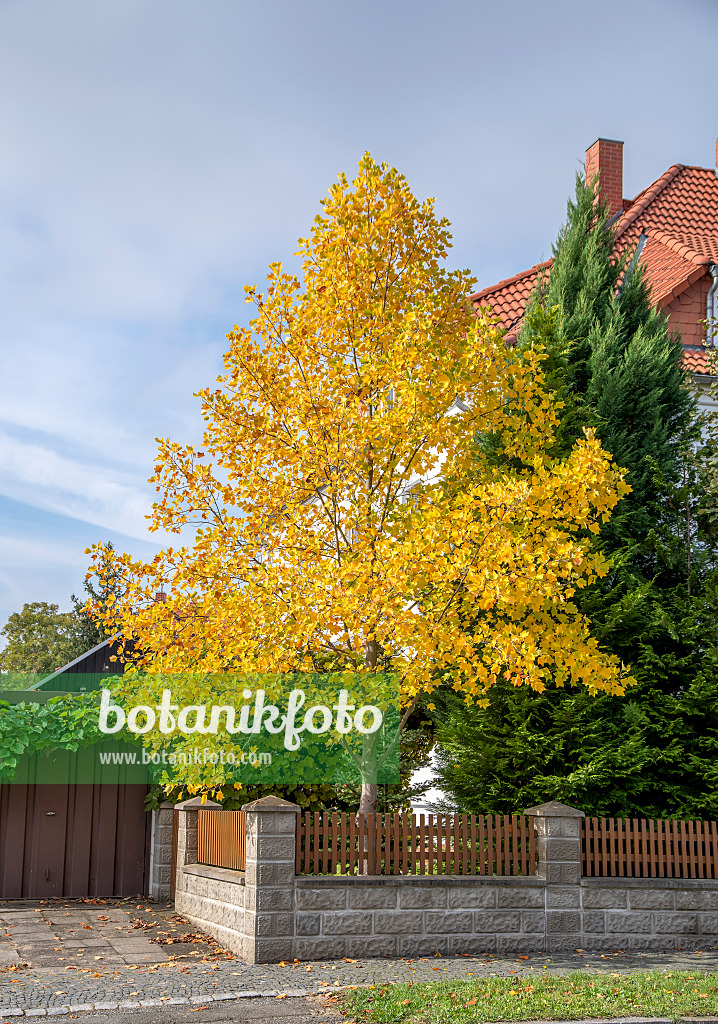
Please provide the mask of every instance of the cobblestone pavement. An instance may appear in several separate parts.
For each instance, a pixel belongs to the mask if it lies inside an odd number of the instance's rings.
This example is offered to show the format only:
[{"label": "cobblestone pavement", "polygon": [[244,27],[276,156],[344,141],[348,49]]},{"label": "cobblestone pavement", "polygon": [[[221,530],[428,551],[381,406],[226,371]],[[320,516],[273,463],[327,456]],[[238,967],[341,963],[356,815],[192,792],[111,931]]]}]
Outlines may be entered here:
[{"label": "cobblestone pavement", "polygon": [[350,960],[250,966],[233,957],[172,912],[172,907],[134,902],[109,902],[63,901],[56,903],[0,904],[0,977],[0,1024],[11,1017],[72,1014],[87,1010],[107,1010],[180,1005],[204,1006],[250,996],[299,996],[330,992],[340,987],[412,980],[519,975],[545,970],[558,971],[626,972],[641,969],[718,971],[718,947],[695,952],[641,953],[576,951],[568,954],[394,959]]}]

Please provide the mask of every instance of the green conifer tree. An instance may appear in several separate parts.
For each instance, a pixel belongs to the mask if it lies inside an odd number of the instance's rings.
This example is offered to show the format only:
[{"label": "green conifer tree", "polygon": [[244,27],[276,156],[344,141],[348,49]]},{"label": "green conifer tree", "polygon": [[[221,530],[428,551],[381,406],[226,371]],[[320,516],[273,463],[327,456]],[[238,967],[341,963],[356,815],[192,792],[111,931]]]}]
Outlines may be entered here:
[{"label": "green conifer tree", "polygon": [[547,351],[548,379],[563,407],[558,443],[567,451],[586,426],[593,426],[632,487],[595,541],[614,563],[609,575],[577,596],[579,606],[591,619],[598,642],[630,664],[637,682],[624,697],[593,697],[581,690],[551,686],[543,693],[521,692],[500,684],[491,690],[487,709],[467,708],[448,693],[443,697],[437,730],[441,783],[459,807],[476,811],[508,811],[553,798],[575,803],[588,813],[715,816],[718,742],[718,628],[718,575],[712,538],[701,529],[701,488],[693,454],[701,432],[695,398],[682,367],[680,339],[670,333],[664,316],[653,308],[642,267],[633,252],[614,259],[615,236],[594,182],[587,187],[579,177],[566,222],[554,247],[551,275],[540,280],[528,308],[519,345],[542,345]]}]

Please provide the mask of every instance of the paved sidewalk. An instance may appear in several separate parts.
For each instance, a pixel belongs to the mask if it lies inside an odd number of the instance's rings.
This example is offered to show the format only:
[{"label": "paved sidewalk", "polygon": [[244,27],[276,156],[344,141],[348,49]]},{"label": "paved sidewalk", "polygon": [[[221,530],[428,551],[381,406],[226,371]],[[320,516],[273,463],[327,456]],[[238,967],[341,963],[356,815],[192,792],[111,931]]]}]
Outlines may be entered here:
[{"label": "paved sidewalk", "polygon": [[218,947],[212,940],[197,933],[168,906],[123,901],[95,903],[68,901],[54,904],[0,904],[2,956],[0,967],[0,1024],[14,1017],[76,1014],[84,1011],[137,1010],[143,1007],[208,1007],[237,999],[329,993],[341,987],[446,978],[524,975],[546,970],[561,972],[580,970],[612,973],[648,969],[718,971],[718,948],[695,952],[643,953],[578,951],[566,954],[399,959],[350,960],[249,966]]},{"label": "paved sidewalk", "polygon": [[93,900],[27,901],[0,901],[0,965],[27,962],[33,967],[56,967],[62,963],[78,966],[153,964],[168,961],[179,956],[196,957],[216,956],[218,947],[214,941],[193,931],[189,923],[176,915],[171,904],[154,904],[135,900],[127,901]]}]

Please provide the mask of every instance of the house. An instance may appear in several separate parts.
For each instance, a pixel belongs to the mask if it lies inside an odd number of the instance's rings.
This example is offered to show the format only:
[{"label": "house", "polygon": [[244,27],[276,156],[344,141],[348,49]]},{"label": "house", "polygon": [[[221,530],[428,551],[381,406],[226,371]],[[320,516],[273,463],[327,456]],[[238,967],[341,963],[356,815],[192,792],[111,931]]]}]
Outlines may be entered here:
[{"label": "house", "polygon": [[47,676],[30,686],[28,690],[47,692],[88,692],[96,689],[101,678],[124,673],[124,663],[117,658],[119,647],[117,643],[108,638]]},{"label": "house", "polygon": [[[0,784],[0,899],[66,897],[82,898],[144,895],[157,890],[152,877],[157,875],[153,845],[153,815],[144,808],[148,787],[143,773],[125,769],[115,770],[109,783],[102,778],[107,772],[97,771],[94,762],[89,765],[51,756],[38,765],[32,762],[29,776],[21,781]],[[64,693],[80,693],[97,689],[102,678],[122,672],[122,663],[110,661],[115,647],[107,640],[33,685],[29,690],[0,692],[0,699],[13,703],[26,702],[43,703]],[[77,781],[78,774],[96,781]],[[86,757],[97,758],[91,748]]]},{"label": "house", "polygon": [[[601,191],[616,231],[616,256],[634,248],[645,269],[655,305],[667,314],[670,327],[680,331],[685,354],[685,365],[695,379],[703,408],[712,405],[706,393],[712,380],[706,361],[706,321],[718,315],[718,166],[708,168],[675,164],[633,199],[623,198],[623,142],[600,138],[586,152],[586,172],[589,180],[599,173]],[[470,296],[475,308],[488,307],[498,316],[508,339],[515,337],[520,328],[526,307],[539,273],[550,273],[551,263],[547,260]],[[715,159],[718,165],[718,140]]]}]

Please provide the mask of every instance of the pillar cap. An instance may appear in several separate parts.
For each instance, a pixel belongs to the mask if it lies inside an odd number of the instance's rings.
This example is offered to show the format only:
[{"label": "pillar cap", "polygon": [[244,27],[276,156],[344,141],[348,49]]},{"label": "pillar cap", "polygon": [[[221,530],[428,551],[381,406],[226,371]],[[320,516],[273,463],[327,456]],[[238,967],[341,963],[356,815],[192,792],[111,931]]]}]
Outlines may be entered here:
[{"label": "pillar cap", "polygon": [[208,799],[204,800],[201,796],[197,796],[178,803],[174,805],[175,809],[182,810],[217,809],[221,809],[222,805],[214,801]]},{"label": "pillar cap", "polygon": [[585,818],[585,813],[583,811],[558,801],[549,801],[549,802],[529,808],[524,810],[524,814],[533,816],[548,817]]},{"label": "pillar cap", "polygon": [[244,805],[241,810],[255,812],[299,812],[301,809],[298,805],[273,795],[268,795]]}]

